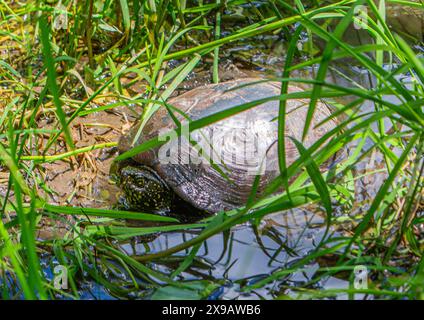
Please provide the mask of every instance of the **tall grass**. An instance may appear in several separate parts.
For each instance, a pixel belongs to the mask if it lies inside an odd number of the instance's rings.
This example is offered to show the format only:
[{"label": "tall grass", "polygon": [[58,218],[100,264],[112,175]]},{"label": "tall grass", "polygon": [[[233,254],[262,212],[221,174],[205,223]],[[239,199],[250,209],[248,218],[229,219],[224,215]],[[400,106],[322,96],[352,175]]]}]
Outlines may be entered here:
[{"label": "tall grass", "polygon": [[[107,1],[102,3],[89,0],[81,2],[61,1],[67,11],[67,30],[55,29],[54,18],[59,14],[54,5],[41,1],[28,1],[24,6],[10,6],[0,1],[0,32],[2,59],[0,63],[0,170],[8,175],[1,197],[0,244],[0,284],[3,298],[47,299],[57,296],[79,298],[78,284],[84,273],[115,296],[129,297],[136,292],[147,295],[153,287],[159,297],[169,297],[174,294],[192,292],[199,298],[209,295],[219,284],[205,281],[197,283],[180,282],[175,279],[193,263],[201,244],[209,238],[246,222],[256,225],[270,214],[314,203],[322,207],[327,220],[327,233],[314,250],[288,267],[282,266],[259,281],[243,287],[243,291],[250,292],[302,270],[321,257],[334,256],[338,259],[333,267],[321,267],[312,280],[297,291],[298,298],[322,298],[345,293],[351,298],[360,293],[383,298],[423,298],[422,224],[424,175],[424,72],[423,57],[387,24],[388,4],[402,4],[416,10],[424,9],[421,2],[399,1],[344,0],[328,4],[278,1],[265,1],[253,10],[252,21],[236,27],[224,23],[226,16],[231,20],[231,11],[250,4],[244,0],[220,1]],[[237,106],[190,123],[189,130],[195,130],[271,100],[279,101],[279,163],[281,174],[270,184],[262,199],[251,198],[243,208],[218,214],[193,224],[180,224],[174,219],[143,213],[123,212],[119,210],[71,207],[49,203],[49,198],[37,193],[43,184],[35,169],[47,162],[72,159],[95,150],[116,146],[116,141],[76,149],[70,129],[75,120],[93,113],[114,109],[122,105],[136,105],[144,107],[140,119],[144,125],[198,65],[208,59],[213,58],[213,82],[219,81],[218,65],[223,48],[235,42],[269,34],[281,34],[290,40],[281,76],[274,79],[282,83],[281,95]],[[310,98],[303,136],[309,131],[318,101],[324,99],[338,109],[332,115],[340,120],[338,126],[307,149],[300,141],[294,141],[300,153],[299,159],[288,166],[285,162],[284,132],[287,101],[299,98]],[[355,198],[355,191],[350,188],[357,178],[351,172],[374,152],[383,155],[385,179],[367,208],[349,216],[349,207],[341,218],[334,208]],[[162,251],[133,256],[125,254],[116,242],[156,233],[200,229],[192,239]],[[365,264],[377,279],[388,273],[389,284],[381,280],[368,289],[317,290],[312,284],[344,271],[350,271],[358,264]],[[327,81],[332,64],[342,60],[366,70],[377,81],[370,89],[354,84],[349,87]],[[71,289],[66,291],[54,288],[52,279],[40,265],[40,255],[50,252],[54,263],[66,265]],[[45,218],[68,225],[65,237],[45,241],[36,238],[36,234]],[[370,43],[353,46],[342,39],[353,20],[370,36]],[[327,172],[321,173],[318,166],[345,148],[351,148],[350,155]],[[156,139],[152,139],[119,156],[117,160],[123,160],[164,143]],[[301,57],[297,45],[301,36],[307,34],[310,45],[325,43],[321,51],[307,50],[308,58]],[[150,263],[183,256],[177,267],[169,273],[156,270]],[[39,115],[55,119],[55,130],[45,130],[37,125]],[[338,226],[340,220],[347,221],[354,228],[336,237],[329,230]],[[153,226],[131,227],[121,221],[128,218],[154,222]],[[125,280],[110,283],[104,273],[117,271],[126,274]],[[145,91],[134,95],[128,90],[133,83],[145,83]],[[311,79],[296,77],[298,70],[318,70]],[[307,88],[302,92],[288,93],[288,84],[299,84]],[[366,5],[369,14],[363,19],[357,15],[356,7]],[[34,138],[47,134],[47,142],[40,150]],[[407,261],[406,271],[392,262],[400,257]],[[55,148],[64,142],[67,151],[58,153]],[[123,80],[129,74],[135,75],[127,85]],[[365,103],[372,104],[373,109],[364,109]],[[409,79],[406,84],[401,76],[407,74]],[[76,218],[71,224],[67,219],[70,215]],[[16,59],[16,50],[25,58]],[[179,62],[170,67],[170,60]]]}]

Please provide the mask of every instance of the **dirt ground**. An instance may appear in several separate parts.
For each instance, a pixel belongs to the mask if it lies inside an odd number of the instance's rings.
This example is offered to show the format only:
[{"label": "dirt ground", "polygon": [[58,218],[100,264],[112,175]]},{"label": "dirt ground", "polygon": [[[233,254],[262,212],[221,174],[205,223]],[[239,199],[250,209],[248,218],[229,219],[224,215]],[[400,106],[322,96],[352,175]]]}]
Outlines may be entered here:
[{"label": "dirt ground", "polygon": [[[110,166],[116,154],[116,147],[108,147],[83,153],[71,159],[66,159],[42,164],[40,170],[46,184],[54,193],[50,195],[44,192],[45,195],[50,198],[51,203],[62,205],[102,207],[115,203],[117,190],[115,184],[109,179],[109,172]],[[110,112],[102,112],[90,114],[86,116],[77,118],[74,122],[72,128],[72,133],[75,143],[77,149],[98,144],[118,141],[119,137],[131,126],[131,123],[135,121],[135,117],[129,117],[125,112],[124,107]],[[56,150],[56,154],[66,152],[63,146],[60,150]]]},{"label": "dirt ground", "polygon": [[[99,207],[108,208],[116,203],[120,190],[110,178],[109,170],[112,162],[117,153],[117,148],[112,146],[82,153],[74,157],[49,162],[39,163],[34,167],[34,176],[38,179],[27,179],[27,181],[39,180],[33,187],[39,196],[45,199],[48,203],[56,205],[97,208]],[[117,142],[120,136],[128,130],[136,118],[127,108],[120,107],[110,111],[105,111],[94,113],[75,119],[71,126],[71,131],[76,149],[106,143]],[[59,236],[66,232],[66,223],[59,225],[57,220],[43,218],[39,230],[38,237],[44,239]],[[3,166],[0,170],[0,195],[5,196],[7,190],[9,171]],[[59,142],[52,147],[48,154],[57,155],[67,152],[63,138],[59,137]],[[38,122],[39,128],[50,129],[55,128],[55,121],[49,124],[50,119],[44,119]],[[47,137],[43,139],[36,139],[41,151],[47,142]],[[73,217],[65,217],[68,222],[72,221]],[[13,191],[9,194],[13,200]],[[24,161],[29,165],[30,161]]]}]

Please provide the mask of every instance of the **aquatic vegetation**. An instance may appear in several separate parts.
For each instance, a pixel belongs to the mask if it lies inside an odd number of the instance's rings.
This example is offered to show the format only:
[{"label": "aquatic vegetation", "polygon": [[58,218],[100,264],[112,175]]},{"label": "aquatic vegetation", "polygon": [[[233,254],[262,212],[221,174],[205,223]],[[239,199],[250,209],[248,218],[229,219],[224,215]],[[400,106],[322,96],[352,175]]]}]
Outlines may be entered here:
[{"label": "aquatic vegetation", "polygon": [[[327,298],[376,299],[423,298],[424,276],[423,252],[424,238],[424,105],[423,4],[419,1],[390,0],[294,1],[167,1],[163,0],[133,1],[48,1],[34,0],[19,4],[0,1],[0,277],[1,297],[6,299],[97,298],[224,298],[248,295],[252,298]],[[324,101],[334,108],[331,118],[338,119],[339,125],[309,147],[295,141],[300,157],[289,166],[284,162],[284,143],[279,144],[279,176],[271,182],[261,198],[255,198],[255,185],[245,206],[192,222],[140,212],[126,212],[115,206],[118,191],[109,177],[109,168],[115,161],[118,137],[137,119],[144,125],[159,108],[166,108],[168,99],[191,88],[250,72],[281,83],[281,94],[274,98],[279,101],[279,141],[284,141],[286,105],[289,99],[306,98],[310,101],[303,131],[304,138],[311,128],[317,104]],[[189,130],[200,128],[256,105],[247,103],[192,122]],[[161,141],[152,139],[120,155],[120,161],[159,145]],[[339,152],[346,152],[347,156],[323,173],[318,166]],[[358,266],[367,270],[367,286],[356,286]],[[410,25],[393,13],[401,5],[405,17],[417,22]],[[289,83],[305,88],[301,93],[288,92]],[[223,67],[229,60],[232,67],[230,74]],[[344,286],[331,286],[334,281],[344,281]],[[58,275],[64,275],[62,282],[57,285]]]}]

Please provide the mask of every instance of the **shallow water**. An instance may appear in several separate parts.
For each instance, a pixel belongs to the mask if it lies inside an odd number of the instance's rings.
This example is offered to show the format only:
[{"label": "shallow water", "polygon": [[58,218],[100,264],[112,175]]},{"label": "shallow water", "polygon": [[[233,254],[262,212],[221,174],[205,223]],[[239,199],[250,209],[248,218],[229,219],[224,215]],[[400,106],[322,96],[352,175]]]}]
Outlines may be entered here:
[{"label": "shallow water", "polygon": [[[262,288],[246,293],[242,291],[244,287],[251,285],[261,280],[275,271],[287,268],[312,251],[323,237],[325,229],[325,222],[322,215],[313,212],[305,209],[297,209],[274,214],[264,219],[257,228],[249,224],[241,225],[224,234],[217,234],[203,243],[196,256],[194,263],[186,270],[177,277],[178,282],[190,283],[197,280],[204,280],[219,284],[215,290],[206,298],[211,299],[272,299],[284,293],[296,297],[295,288],[303,285],[310,280],[320,266],[324,268],[325,264],[316,262],[309,265],[304,270],[270,283]],[[150,241],[140,237],[121,242],[119,246],[128,256],[135,256],[162,251],[184,242],[196,236],[197,232],[192,230],[188,232],[170,232],[155,235]],[[79,293],[81,299],[100,299],[133,298],[150,299],[155,292],[150,290],[139,290],[123,296],[107,290],[85,275],[79,281]],[[189,252],[181,252],[168,261],[164,258],[161,264],[149,264],[154,270],[169,274],[175,270]],[[335,286],[345,288],[350,287],[347,279],[328,278],[321,281],[318,285],[326,288]],[[56,260],[52,261],[50,255],[46,255],[41,258],[44,265],[44,273],[47,279],[54,279],[52,269],[58,264]],[[125,271],[121,269],[122,273],[118,275],[108,272],[106,279],[112,282],[121,281],[125,279],[124,283],[129,280]]]},{"label": "shallow water", "polygon": [[[218,234],[205,241],[196,256],[201,263],[199,267],[195,264],[183,273],[180,280],[186,281],[203,279],[226,282],[213,294],[214,298],[224,299],[247,298],[255,298],[255,294],[244,294],[239,291],[244,285],[251,284],[276,270],[289,265],[309,252],[320,241],[324,232],[323,217],[308,211],[300,209],[276,214],[264,220],[256,231],[252,226],[247,224],[233,228],[228,234]],[[156,252],[164,250],[191,239],[195,235],[188,233],[167,233],[160,235],[154,240],[149,243],[150,252]],[[144,245],[139,244],[132,247],[128,244],[122,246],[128,254],[141,255],[146,252]],[[274,290],[270,287],[256,292],[256,294],[270,299]],[[160,265],[157,269],[167,271],[172,270],[172,266]],[[278,286],[278,282],[272,285],[272,287]],[[286,281],[295,281],[292,279],[286,279]]]}]

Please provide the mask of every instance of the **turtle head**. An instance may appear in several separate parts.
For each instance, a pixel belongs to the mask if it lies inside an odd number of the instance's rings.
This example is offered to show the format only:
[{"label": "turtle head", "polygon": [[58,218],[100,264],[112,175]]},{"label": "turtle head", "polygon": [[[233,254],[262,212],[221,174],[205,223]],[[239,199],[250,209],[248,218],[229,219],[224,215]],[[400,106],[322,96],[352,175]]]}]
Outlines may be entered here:
[{"label": "turtle head", "polygon": [[141,165],[128,165],[119,169],[119,185],[123,191],[122,204],[127,210],[135,210],[148,213],[155,213],[164,214],[170,211],[173,198],[173,194],[171,190],[155,171],[149,167]]}]

